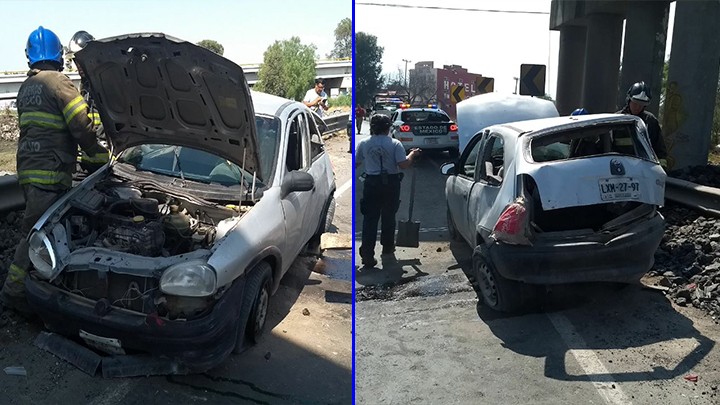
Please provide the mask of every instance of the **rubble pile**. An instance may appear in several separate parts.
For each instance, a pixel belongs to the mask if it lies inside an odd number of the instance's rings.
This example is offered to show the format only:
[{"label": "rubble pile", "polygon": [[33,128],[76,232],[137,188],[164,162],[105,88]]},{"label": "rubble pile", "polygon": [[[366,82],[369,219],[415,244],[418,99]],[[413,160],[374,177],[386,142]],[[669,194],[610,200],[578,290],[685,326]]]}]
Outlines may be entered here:
[{"label": "rubble pile", "polygon": [[[664,237],[655,255],[655,265],[648,275],[659,277],[656,283],[660,286],[668,289],[666,294],[677,304],[683,306],[691,305],[704,310],[713,316],[720,315],[720,218],[705,217],[694,211],[674,204],[669,204],[661,210],[666,219],[666,228]],[[671,176],[707,186],[720,187],[720,167],[707,165],[709,166],[698,166],[670,173]]]},{"label": "rubble pile", "polygon": [[0,139],[4,140],[13,141],[17,141],[19,134],[17,115],[15,112],[7,108],[0,111]]}]

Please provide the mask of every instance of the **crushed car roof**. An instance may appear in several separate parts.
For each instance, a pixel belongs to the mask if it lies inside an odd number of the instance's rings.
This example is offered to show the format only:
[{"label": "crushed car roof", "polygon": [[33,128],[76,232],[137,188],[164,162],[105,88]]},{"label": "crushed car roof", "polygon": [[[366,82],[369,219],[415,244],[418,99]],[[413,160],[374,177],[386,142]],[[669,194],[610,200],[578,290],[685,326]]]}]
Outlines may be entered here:
[{"label": "crushed car roof", "polygon": [[502,127],[510,129],[516,132],[520,135],[530,135],[535,132],[543,130],[550,130],[554,131],[595,124],[611,124],[634,123],[641,119],[632,115],[618,114],[594,114],[592,115],[568,116],[547,118],[514,122],[495,125],[494,127]]}]

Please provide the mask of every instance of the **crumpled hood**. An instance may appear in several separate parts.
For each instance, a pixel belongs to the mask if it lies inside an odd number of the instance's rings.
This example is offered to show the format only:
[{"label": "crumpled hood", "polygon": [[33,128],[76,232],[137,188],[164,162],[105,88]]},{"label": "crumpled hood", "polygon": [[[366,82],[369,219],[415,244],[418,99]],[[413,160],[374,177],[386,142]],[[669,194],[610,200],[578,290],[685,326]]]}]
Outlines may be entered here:
[{"label": "crumpled hood", "polygon": [[256,172],[261,179],[253,105],[248,85],[241,67],[205,48],[159,33],[141,33],[108,38],[89,42],[85,48],[75,54],[75,60],[90,83],[90,93],[99,111],[106,133],[116,152],[141,144],[165,144],[186,146],[211,153],[244,167],[250,173]]}]

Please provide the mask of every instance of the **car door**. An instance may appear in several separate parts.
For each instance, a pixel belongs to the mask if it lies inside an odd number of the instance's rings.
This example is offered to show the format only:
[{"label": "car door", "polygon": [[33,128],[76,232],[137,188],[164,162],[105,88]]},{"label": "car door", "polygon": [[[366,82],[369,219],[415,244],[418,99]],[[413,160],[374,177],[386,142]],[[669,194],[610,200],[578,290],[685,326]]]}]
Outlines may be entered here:
[{"label": "car door", "polygon": [[505,150],[504,139],[499,134],[490,132],[486,137],[480,149],[475,170],[475,180],[469,194],[469,202],[467,206],[468,231],[473,237],[479,232],[484,238],[490,233],[501,211],[505,208],[507,202],[497,201],[504,181],[505,163]]},{"label": "car door", "polygon": [[331,167],[328,167],[330,163],[326,153],[322,138],[314,120],[307,115],[306,121],[308,129],[307,134],[307,143],[309,146],[309,173],[313,176],[315,185],[311,192],[311,200],[309,205],[305,207],[305,231],[310,233],[305,236],[309,239],[315,232],[323,214],[324,207],[327,203],[331,193],[334,181],[334,176]]},{"label": "car door", "polygon": [[[306,208],[312,205],[312,191],[305,192],[292,192],[282,198],[282,204],[285,221],[286,237],[288,248],[283,253],[283,259],[292,261],[309,238],[305,226],[306,219],[305,214],[310,211]],[[294,170],[309,171],[309,142],[306,115],[299,109],[290,115],[285,131],[285,154],[283,167],[278,168],[284,172],[283,181],[287,178],[289,173]]]},{"label": "car door", "polygon": [[484,134],[479,132],[471,140],[458,161],[455,168],[455,175],[450,176],[446,185],[446,195],[448,206],[452,219],[457,230],[469,243],[474,244],[474,238],[468,230],[472,227],[468,223],[468,199],[474,182],[476,164],[479,150],[483,142]]}]

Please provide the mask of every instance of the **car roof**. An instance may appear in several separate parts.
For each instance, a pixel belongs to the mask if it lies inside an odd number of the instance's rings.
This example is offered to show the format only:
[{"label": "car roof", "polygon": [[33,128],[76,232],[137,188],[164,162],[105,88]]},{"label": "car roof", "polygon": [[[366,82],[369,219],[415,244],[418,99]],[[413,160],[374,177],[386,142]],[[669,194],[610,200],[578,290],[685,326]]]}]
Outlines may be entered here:
[{"label": "car roof", "polygon": [[500,127],[516,132],[518,136],[527,135],[540,131],[544,132],[567,129],[585,126],[589,124],[616,124],[631,123],[640,119],[632,115],[620,114],[591,114],[588,115],[555,117],[513,122],[495,125],[489,128]]},{"label": "car roof", "polygon": [[403,109],[400,111],[406,112],[413,111],[417,112],[418,111],[433,111],[437,112],[446,113],[442,110],[437,108],[416,107],[412,107],[410,108]]},{"label": "car roof", "polygon": [[265,115],[278,116],[280,115],[280,110],[290,104],[299,104],[303,106],[305,105],[296,101],[273,95],[252,90],[250,92],[252,97],[254,110],[256,114],[261,114]]}]

